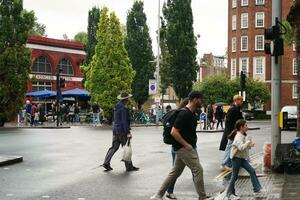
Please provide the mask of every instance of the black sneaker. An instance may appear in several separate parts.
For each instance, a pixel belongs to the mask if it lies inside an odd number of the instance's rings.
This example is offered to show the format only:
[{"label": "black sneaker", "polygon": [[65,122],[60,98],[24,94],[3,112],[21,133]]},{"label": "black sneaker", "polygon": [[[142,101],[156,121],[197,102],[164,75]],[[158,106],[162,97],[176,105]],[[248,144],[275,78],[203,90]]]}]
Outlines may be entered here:
[{"label": "black sneaker", "polygon": [[109,171],[113,170],[113,169],[110,165],[106,164],[102,164],[104,165],[100,165],[106,169],[104,171],[108,172]]},{"label": "black sneaker", "polygon": [[125,170],[129,172],[132,171],[138,171],[140,169],[138,168],[133,166],[130,168],[129,168]]}]

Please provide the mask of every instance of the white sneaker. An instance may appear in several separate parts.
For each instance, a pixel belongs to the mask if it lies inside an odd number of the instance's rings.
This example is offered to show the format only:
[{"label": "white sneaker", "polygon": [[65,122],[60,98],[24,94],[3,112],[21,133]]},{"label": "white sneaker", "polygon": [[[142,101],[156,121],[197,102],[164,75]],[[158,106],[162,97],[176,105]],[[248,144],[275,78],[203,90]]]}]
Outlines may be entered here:
[{"label": "white sneaker", "polygon": [[261,189],[257,192],[254,192],[254,196],[257,197],[263,196],[266,192],[266,190],[265,189]]},{"label": "white sneaker", "polygon": [[156,194],[152,196],[151,195],[150,199],[155,200],[164,200],[164,198],[159,196],[160,195]]},{"label": "white sneaker", "polygon": [[170,199],[176,200],[177,199],[175,195],[173,194],[175,193],[169,193],[171,194],[167,193],[166,196],[169,200]]},{"label": "white sneaker", "polygon": [[231,194],[228,199],[229,200],[239,200],[241,198],[233,194]]}]

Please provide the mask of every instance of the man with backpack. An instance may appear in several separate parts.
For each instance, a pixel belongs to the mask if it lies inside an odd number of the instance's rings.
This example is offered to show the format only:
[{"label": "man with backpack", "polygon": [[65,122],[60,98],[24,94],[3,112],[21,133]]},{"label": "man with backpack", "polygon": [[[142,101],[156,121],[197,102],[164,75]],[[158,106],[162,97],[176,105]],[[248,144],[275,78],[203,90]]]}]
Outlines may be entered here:
[{"label": "man with backpack", "polygon": [[151,199],[161,200],[167,190],[176,180],[181,174],[187,165],[191,170],[193,177],[194,184],[200,200],[209,199],[205,192],[204,186],[203,173],[203,169],[199,161],[198,153],[196,149],[197,135],[196,136],[197,119],[196,112],[198,107],[200,107],[203,99],[203,94],[197,91],[193,91],[188,95],[189,102],[185,108],[179,110],[176,116],[174,124],[171,131],[171,134],[175,140],[172,144],[176,154],[175,162],[173,168],[159,190]]}]

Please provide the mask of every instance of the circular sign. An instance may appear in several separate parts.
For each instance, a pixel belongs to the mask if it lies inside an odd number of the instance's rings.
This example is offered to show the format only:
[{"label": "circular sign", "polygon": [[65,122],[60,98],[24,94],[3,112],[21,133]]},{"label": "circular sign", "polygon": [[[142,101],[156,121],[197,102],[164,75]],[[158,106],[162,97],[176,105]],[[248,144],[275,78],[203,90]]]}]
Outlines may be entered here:
[{"label": "circular sign", "polygon": [[151,85],[150,88],[153,92],[155,89],[155,85]]}]

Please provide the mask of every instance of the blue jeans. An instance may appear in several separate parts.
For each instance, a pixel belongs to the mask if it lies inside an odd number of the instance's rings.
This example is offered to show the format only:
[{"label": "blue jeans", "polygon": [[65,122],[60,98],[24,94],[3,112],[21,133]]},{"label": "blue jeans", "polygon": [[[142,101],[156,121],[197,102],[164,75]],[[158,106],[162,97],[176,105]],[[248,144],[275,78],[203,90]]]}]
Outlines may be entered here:
[{"label": "blue jeans", "polygon": [[224,157],[222,163],[223,166],[227,166],[231,168],[232,166],[232,162],[230,158],[230,153],[232,146],[233,141],[229,140],[228,141],[224,154]]},{"label": "blue jeans", "polygon": [[93,113],[93,123],[94,125],[99,124],[100,124],[99,115],[99,113]]},{"label": "blue jeans", "polygon": [[258,179],[256,175],[256,173],[252,166],[251,166],[247,160],[239,158],[233,158],[232,160],[232,164],[233,168],[231,178],[227,191],[227,197],[228,197],[232,194],[236,195],[235,194],[235,183],[238,178],[239,169],[242,167],[243,168],[250,174],[250,176],[254,192],[257,192],[262,188]]},{"label": "blue jeans", "polygon": [[[172,160],[172,166],[174,166],[175,159],[176,153],[176,152],[172,146],[171,150]],[[174,192],[174,186],[175,188],[176,179],[172,184],[167,190],[168,193],[171,194]]]}]

